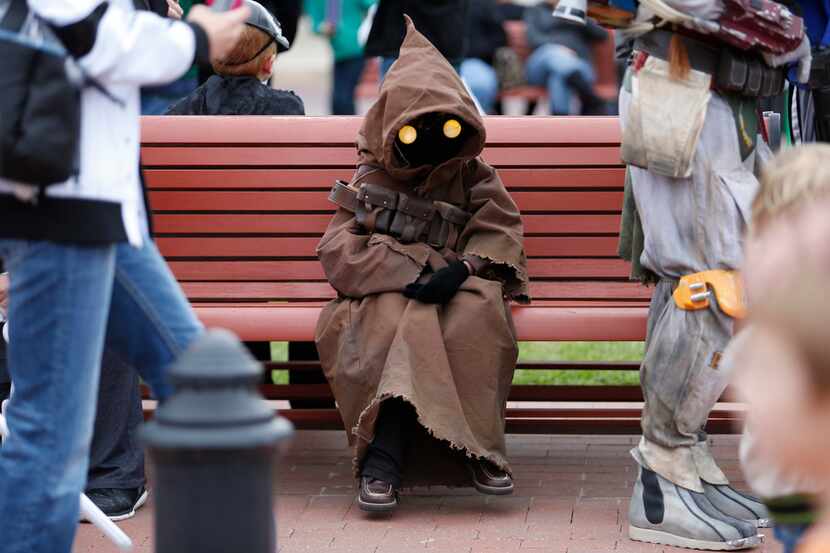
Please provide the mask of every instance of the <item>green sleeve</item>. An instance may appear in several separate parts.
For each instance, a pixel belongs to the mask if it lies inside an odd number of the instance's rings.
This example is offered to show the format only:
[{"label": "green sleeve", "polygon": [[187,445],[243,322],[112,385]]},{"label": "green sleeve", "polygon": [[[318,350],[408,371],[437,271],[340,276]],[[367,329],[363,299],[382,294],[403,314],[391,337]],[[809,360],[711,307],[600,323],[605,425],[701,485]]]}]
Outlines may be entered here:
[{"label": "green sleeve", "polygon": [[314,33],[319,33],[319,28],[325,17],[325,0],[304,0],[304,9],[311,19],[311,28]]}]

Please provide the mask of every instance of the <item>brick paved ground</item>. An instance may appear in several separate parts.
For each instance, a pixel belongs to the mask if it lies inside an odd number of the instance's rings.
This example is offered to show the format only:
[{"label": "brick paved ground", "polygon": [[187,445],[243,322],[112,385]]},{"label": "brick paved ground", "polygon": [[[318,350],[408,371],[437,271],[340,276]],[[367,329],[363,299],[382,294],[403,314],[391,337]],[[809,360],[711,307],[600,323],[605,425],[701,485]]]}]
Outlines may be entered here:
[{"label": "brick paved ground", "polygon": [[[374,553],[444,552],[449,553],[508,553],[526,551],[561,553],[654,553],[676,549],[630,542],[626,537],[628,499],[635,472],[627,452],[637,439],[633,437],[508,436],[509,448],[516,472],[516,494],[505,498],[485,497],[469,490],[418,489],[404,495],[399,510],[391,517],[367,517],[355,505],[349,455],[342,432],[299,432],[285,461],[277,502],[279,552]],[[152,502],[135,519],[121,523],[142,552],[151,552]],[[737,437],[715,436],[714,450],[728,475],[741,485],[737,461]],[[75,553],[115,551],[94,528],[82,524],[76,542]],[[768,534],[768,542],[759,552],[780,553]]]}]

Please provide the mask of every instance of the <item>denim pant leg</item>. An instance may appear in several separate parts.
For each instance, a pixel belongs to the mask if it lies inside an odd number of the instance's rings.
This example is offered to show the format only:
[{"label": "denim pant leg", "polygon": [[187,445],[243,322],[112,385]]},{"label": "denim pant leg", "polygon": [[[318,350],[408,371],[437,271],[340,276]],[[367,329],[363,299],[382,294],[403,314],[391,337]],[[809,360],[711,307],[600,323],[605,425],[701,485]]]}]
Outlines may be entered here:
[{"label": "denim pant leg", "polygon": [[336,61],[334,65],[333,76],[332,107],[332,115],[352,115],[356,114],[354,97],[356,88],[362,75],[365,62],[365,58],[361,57],[352,58]]},{"label": "denim pant leg", "polygon": [[593,81],[594,73],[590,63],[576,56],[560,45],[552,44],[547,44],[536,49],[529,58],[526,65],[526,72],[528,83],[537,86],[545,86],[548,91],[551,114],[564,115],[570,114],[573,94],[567,83],[568,77],[575,72],[580,72],[586,80]]},{"label": "denim pant leg", "polygon": [[139,430],[143,420],[143,412],[140,391],[140,381],[136,369],[108,349],[104,354],[102,362],[96,415],[91,445],[87,490],[107,488],[128,489],[135,489],[145,484],[144,452],[139,439]]},{"label": "denim pant leg", "polygon": [[107,328],[107,346],[123,360],[136,368],[157,399],[164,401],[173,391],[166,372],[169,366],[203,331],[203,327],[196,317],[183,292],[153,242],[147,239],[140,249],[123,243],[117,246],[111,310]]},{"label": "denim pant leg", "polygon": [[460,67],[460,74],[462,78],[469,87],[484,112],[492,115],[499,88],[498,79],[494,68],[482,60],[474,58],[468,58],[463,61]]},{"label": "denim pant leg", "polygon": [[115,246],[84,247],[46,242],[0,240],[0,251],[10,276],[10,321],[9,370],[16,389],[6,412],[11,435],[0,450],[0,548],[5,553],[70,553],[79,518],[79,497],[87,478],[88,450],[92,432],[99,371],[112,288],[115,259]]}]

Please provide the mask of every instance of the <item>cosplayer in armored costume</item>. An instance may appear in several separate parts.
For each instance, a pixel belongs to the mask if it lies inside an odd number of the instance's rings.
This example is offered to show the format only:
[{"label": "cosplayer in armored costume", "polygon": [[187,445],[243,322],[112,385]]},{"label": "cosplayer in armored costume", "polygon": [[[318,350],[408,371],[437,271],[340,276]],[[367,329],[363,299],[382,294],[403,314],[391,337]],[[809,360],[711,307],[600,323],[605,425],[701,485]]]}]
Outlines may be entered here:
[{"label": "cosplayer in armored costume", "polygon": [[360,483],[359,506],[366,511],[389,511],[397,505],[397,489],[418,484],[473,485],[482,493],[507,494],[513,490],[505,443],[505,406],[518,354],[508,300],[528,301],[526,262],[520,213],[494,170],[479,158],[485,142],[484,123],[457,73],[407,18],[407,33],[398,58],[386,76],[379,97],[366,116],[358,137],[359,164],[351,183],[336,182],[330,198],[340,207],[316,250],[329,281],[339,297],[326,306],[318,322],[315,342],[355,453],[354,467]]},{"label": "cosplayer in armored costume", "polygon": [[[744,296],[738,271],[742,261],[742,239],[758,184],[755,175],[769,154],[759,116],[758,98],[780,93],[784,82],[783,65],[801,60],[801,77],[809,72],[809,44],[804,37],[801,19],[779,4],[768,0],[643,0],[632,26],[647,27],[634,41],[632,61],[620,95],[623,158],[629,166],[620,253],[632,262],[635,277],[655,285],[649,314],[645,356],[640,371],[645,403],[642,420],[643,439],[632,453],[640,468],[628,514],[631,539],[706,550],[732,550],[756,546],[761,540],[756,528],[768,525],[765,507],[757,500],[733,489],[711,455],[703,428],[729,377],[720,366],[721,355],[732,335],[735,321],[744,315]],[[656,19],[670,22],[647,29]]]}]

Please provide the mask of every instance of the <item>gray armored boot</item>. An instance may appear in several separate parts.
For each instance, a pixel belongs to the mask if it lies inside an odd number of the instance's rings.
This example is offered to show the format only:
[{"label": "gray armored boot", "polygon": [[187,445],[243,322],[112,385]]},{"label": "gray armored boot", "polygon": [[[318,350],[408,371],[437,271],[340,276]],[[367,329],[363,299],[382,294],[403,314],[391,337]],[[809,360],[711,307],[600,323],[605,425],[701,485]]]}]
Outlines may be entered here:
[{"label": "gray armored boot", "polygon": [[701,550],[724,551],[747,549],[761,545],[763,537],[759,535],[753,524],[729,516],[717,510],[703,493],[696,492],[680,487],[641,465],[639,476],[635,485],[629,511],[629,536],[632,540]]},{"label": "gray armored boot", "polygon": [[729,485],[710,484],[704,480],[703,484],[705,497],[721,512],[732,517],[752,523],[758,528],[770,528],[770,521],[767,508],[757,498],[734,489]]}]

